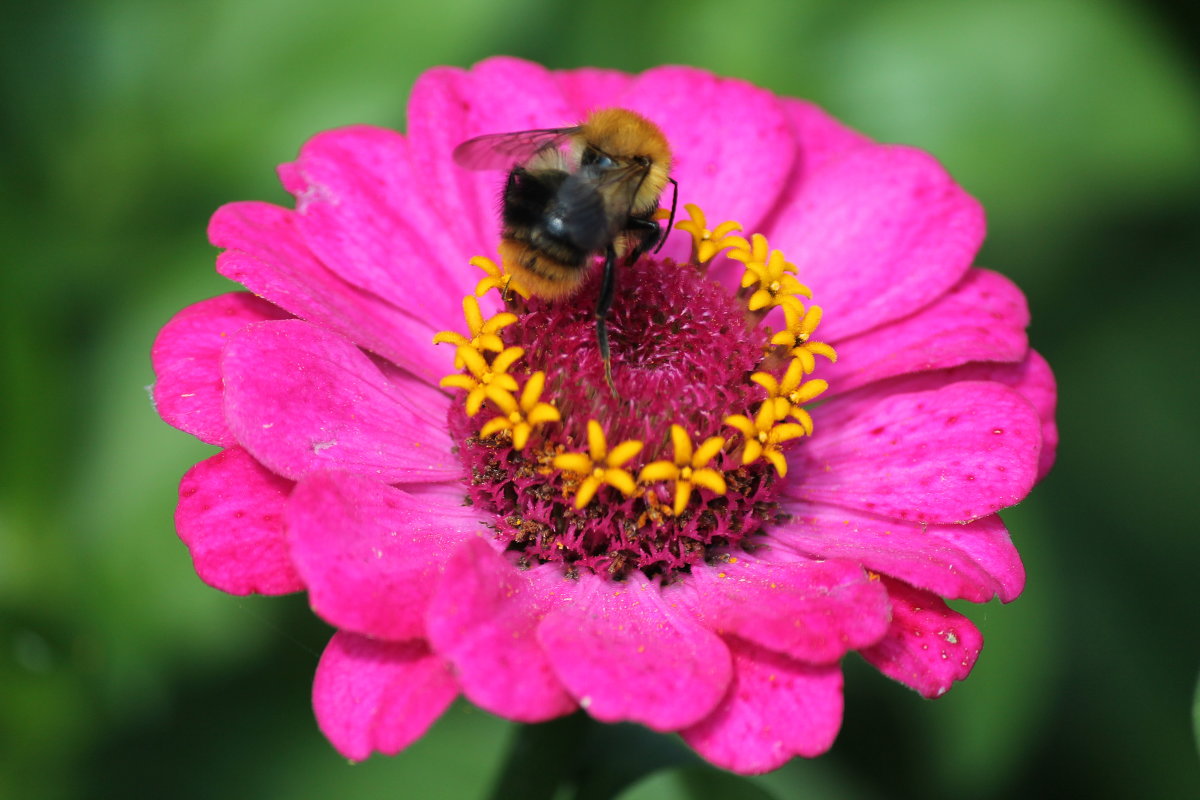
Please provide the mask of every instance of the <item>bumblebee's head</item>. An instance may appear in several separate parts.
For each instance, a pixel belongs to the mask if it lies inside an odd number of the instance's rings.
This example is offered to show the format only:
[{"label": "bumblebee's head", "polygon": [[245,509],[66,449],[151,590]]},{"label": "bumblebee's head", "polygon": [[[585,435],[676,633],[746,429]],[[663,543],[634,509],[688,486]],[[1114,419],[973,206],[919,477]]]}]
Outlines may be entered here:
[{"label": "bumblebee's head", "polygon": [[[667,182],[671,163],[671,152],[666,138],[657,125],[639,114],[625,109],[611,108],[592,112],[581,127],[580,136],[585,148],[583,156],[587,158],[610,158],[618,165],[624,163],[636,163],[645,167],[647,172],[633,201],[631,213],[638,215],[648,214],[655,210]],[[588,149],[599,152],[597,156],[588,156]]]}]

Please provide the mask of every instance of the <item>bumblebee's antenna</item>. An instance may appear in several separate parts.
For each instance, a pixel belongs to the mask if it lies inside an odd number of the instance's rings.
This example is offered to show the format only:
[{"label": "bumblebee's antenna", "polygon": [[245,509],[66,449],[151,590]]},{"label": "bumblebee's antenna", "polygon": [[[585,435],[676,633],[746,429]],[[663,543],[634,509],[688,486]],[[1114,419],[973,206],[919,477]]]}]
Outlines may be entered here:
[{"label": "bumblebee's antenna", "polygon": [[673,196],[670,214],[666,230],[660,239],[658,244],[653,251],[656,255],[661,250],[673,226],[673,222],[675,217],[678,195],[678,185],[675,179],[668,177],[667,179],[673,186]]}]

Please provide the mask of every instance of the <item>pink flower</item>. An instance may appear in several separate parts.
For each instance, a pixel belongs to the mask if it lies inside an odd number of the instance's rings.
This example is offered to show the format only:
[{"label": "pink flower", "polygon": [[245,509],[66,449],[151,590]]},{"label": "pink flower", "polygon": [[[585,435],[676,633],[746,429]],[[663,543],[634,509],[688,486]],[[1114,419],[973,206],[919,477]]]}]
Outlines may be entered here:
[{"label": "pink flower", "polygon": [[[997,512],[1020,501],[1053,462],[1055,387],[1048,365],[1027,345],[1025,298],[1007,278],[970,265],[985,233],[982,210],[930,156],[910,148],[875,144],[808,104],[690,68],[664,67],[636,76],[592,69],[555,73],[523,61],[497,57],[468,70],[434,68],[413,88],[407,135],[360,125],[317,135],[279,174],[297,209],[244,201],[219,208],[210,225],[219,271],[254,293],[225,295],[188,307],[166,324],[154,346],[156,408],[167,422],[223,449],[183,477],[176,522],[202,580],[234,594],[307,591],[314,610],[337,629],[316,672],[313,701],[321,731],[349,759],[399,751],[419,737],[459,693],[488,711],[525,723],[552,719],[581,707],[600,721],[628,720],[676,732],[713,764],[755,773],[829,749],[842,721],[842,656],[854,649],[885,674],[932,698],[969,674],[983,644],[979,631],[943,599],[1012,601],[1024,587],[1023,565]],[[485,291],[469,331],[462,298],[481,276],[467,261],[497,251],[499,173],[464,172],[449,157],[456,144],[478,134],[567,125],[604,106],[628,107],[658,122],[672,145],[681,201],[743,224],[745,240],[728,224],[698,242],[708,225],[699,209],[658,255],[621,269],[611,327],[617,402],[604,386],[591,319],[594,288],[556,305],[509,294],[518,321],[496,318],[501,292]],[[430,344],[441,331],[464,332],[460,346]]]}]

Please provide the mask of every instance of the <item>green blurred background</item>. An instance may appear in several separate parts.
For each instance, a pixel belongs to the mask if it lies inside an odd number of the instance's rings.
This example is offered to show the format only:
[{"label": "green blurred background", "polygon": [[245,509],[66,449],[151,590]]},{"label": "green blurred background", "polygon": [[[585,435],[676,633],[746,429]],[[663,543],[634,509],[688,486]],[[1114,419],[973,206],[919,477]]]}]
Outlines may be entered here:
[{"label": "green blurred background", "polygon": [[[1200,253],[1200,121],[1195,16],[1169,5],[1097,0],[911,0],[882,4],[830,0],[661,3],[441,0],[416,4],[302,0],[109,0],[31,4],[6,9],[0,41],[0,203],[3,456],[0,483],[0,797],[483,797],[500,769],[514,726],[463,704],[406,753],[349,767],[323,740],[311,718],[308,685],[328,632],[302,598],[234,598],[202,586],[172,528],[176,480],[211,450],[161,423],[150,409],[148,350],[156,330],[177,308],[231,288],[214,274],[204,227],[213,208],[235,198],[288,202],[273,173],[316,131],[356,121],[403,128],[408,88],[423,69],[509,52],[558,68],[597,65],[636,71],[669,61],[698,65],[816,102],[875,138],[931,150],[988,209],[991,232],[980,261],[1015,278],[1030,296],[1033,339],[1059,375],[1062,445],[1057,469],[1008,520],[1028,565],[1029,587],[1016,604],[968,608],[989,642],[972,678],[938,701],[925,701],[850,658],[844,731],[831,754],[762,778],[710,781],[679,769],[653,775],[628,797],[762,796],[818,798],[1197,797],[1200,779],[1192,718],[1200,645],[1196,596],[1198,463],[1196,310]],[[626,755],[606,749],[599,762],[617,769]]]}]

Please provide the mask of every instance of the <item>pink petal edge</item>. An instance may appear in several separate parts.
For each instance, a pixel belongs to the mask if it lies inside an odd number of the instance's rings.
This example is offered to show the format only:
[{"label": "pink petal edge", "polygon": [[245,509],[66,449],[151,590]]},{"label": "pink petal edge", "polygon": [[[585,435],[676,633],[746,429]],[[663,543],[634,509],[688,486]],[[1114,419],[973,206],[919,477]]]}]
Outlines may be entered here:
[{"label": "pink petal edge", "polygon": [[617,587],[593,575],[582,575],[572,601],[560,604],[543,619],[537,636],[564,685],[590,715],[603,722],[635,721],[662,732],[675,730],[695,723],[707,716],[725,694],[731,674],[730,655],[722,640],[676,608],[645,577],[637,573]]},{"label": "pink petal edge", "polygon": [[791,501],[780,504],[791,519],[772,528],[772,539],[776,545],[809,557],[849,559],[873,571],[894,577],[942,596],[984,603],[996,595],[1005,603],[1015,599],[1024,588],[1025,572],[1018,553],[998,515],[991,515],[967,524],[942,525],[908,522],[827,505]]},{"label": "pink petal edge", "polygon": [[[830,383],[831,390],[824,397],[847,392],[869,383],[905,374],[954,367],[970,362],[1020,362],[1029,348],[1025,330],[1029,323],[1029,314],[1024,295],[1011,281],[995,272],[974,268],[952,289],[929,305],[909,316],[872,329],[851,338],[835,342],[839,360],[832,364],[822,363],[819,375]],[[815,338],[820,339],[823,332],[819,327]]]},{"label": "pink petal edge", "polygon": [[194,465],[181,480],[175,522],[178,534],[189,550],[197,573],[204,583],[234,595],[258,594],[273,595],[300,591],[305,587],[293,564],[283,534],[283,513],[294,483],[269,471],[241,448],[234,446]]},{"label": "pink petal edge", "polygon": [[286,512],[288,536],[297,571],[304,577],[313,611],[338,628],[389,640],[425,638],[425,612],[447,558],[460,542],[483,533],[490,516],[466,506],[435,503],[431,497],[416,497],[370,478],[344,473],[315,473],[298,483]]},{"label": "pink petal edge", "polygon": [[846,152],[825,164],[802,181],[790,204],[780,211],[766,237],[798,267],[799,280],[813,289],[815,303],[826,309],[821,336],[836,341],[910,314],[945,293],[965,275],[983,239],[985,227],[981,206],[957,185],[936,160],[924,152],[908,147],[869,145]]},{"label": "pink petal edge", "polygon": [[797,500],[824,503],[910,521],[939,523],[968,522],[1020,502],[1035,483],[1041,440],[1041,426],[1035,410],[1019,393],[1000,383],[979,381],[946,382],[945,374],[910,377],[897,384],[867,386],[858,392],[836,397],[813,411],[817,434],[796,451],[792,467],[797,477],[784,486],[784,493]]},{"label": "pink petal edge", "polygon": [[815,757],[827,751],[833,744],[841,725],[843,709],[843,675],[839,664],[814,665],[793,661],[778,653],[747,642],[732,639],[727,641],[733,656],[734,670],[728,693],[712,714],[696,725],[681,731],[682,738],[705,758],[717,766],[742,774],[760,774],[780,767],[794,756]]},{"label": "pink petal edge", "polygon": [[374,751],[392,756],[419,739],[442,714],[457,695],[457,687],[447,665],[420,641],[394,642],[379,641],[345,632],[337,632],[328,644],[317,667],[313,688],[313,705],[318,725],[322,732],[342,755],[353,760],[364,760]]},{"label": "pink petal edge", "polygon": [[870,579],[859,564],[843,561],[816,561],[767,550],[753,555],[743,554],[717,565],[693,565],[688,595],[695,598],[696,614],[706,626],[725,637],[731,635],[808,663],[832,663],[848,652],[872,644],[884,635],[889,625],[888,595],[878,581]]},{"label": "pink petal edge", "polygon": [[969,364],[945,371],[945,380],[984,380],[995,381],[1010,386],[1023,396],[1036,410],[1041,423],[1041,445],[1037,473],[1038,482],[1047,475],[1055,462],[1059,437],[1056,419],[1057,391],[1056,380],[1046,360],[1036,350],[1029,350],[1022,362],[1010,364],[995,364],[983,363]]},{"label": "pink petal edge", "polygon": [[454,665],[464,695],[483,709],[519,722],[540,722],[568,713],[577,707],[554,672],[535,634],[548,606],[528,578],[485,541],[477,537],[463,543],[445,564],[444,575],[428,607],[427,626],[432,647]]},{"label": "pink petal edge", "polygon": [[224,205],[215,212],[209,226],[209,237],[214,245],[227,249],[217,257],[217,271],[293,314],[339,334],[358,345],[391,360],[431,384],[445,374],[453,358],[430,347],[414,347],[405,343],[430,343],[437,328],[420,310],[419,299],[412,300],[406,308],[398,308],[366,290],[352,286],[315,258],[297,227],[297,212],[262,202],[241,202]]},{"label": "pink petal edge", "polygon": [[317,260],[334,268],[339,277],[403,309],[417,313],[434,330],[461,327],[461,296],[476,271],[468,265],[470,254],[447,231],[447,220],[435,211],[419,188],[426,184],[425,166],[413,161],[410,144],[403,135],[387,129],[361,125],[321,132],[305,143],[296,162],[280,166],[280,176],[297,201],[296,225]]},{"label": "pink petal edge", "polygon": [[885,579],[892,600],[893,620],[887,636],[877,644],[862,651],[862,656],[884,674],[914,689],[928,698],[941,696],[957,681],[965,679],[973,667],[983,646],[983,636],[967,618],[952,610],[936,595],[908,586],[902,582]]},{"label": "pink petal edge", "polygon": [[220,356],[230,335],[251,322],[286,318],[288,314],[270,303],[245,292],[236,292],[218,296],[189,306],[176,314],[159,332],[152,347],[151,358],[156,378],[152,395],[156,410],[165,422],[195,436],[205,443],[226,447],[236,443],[225,419],[223,405],[223,386],[220,374]]}]

